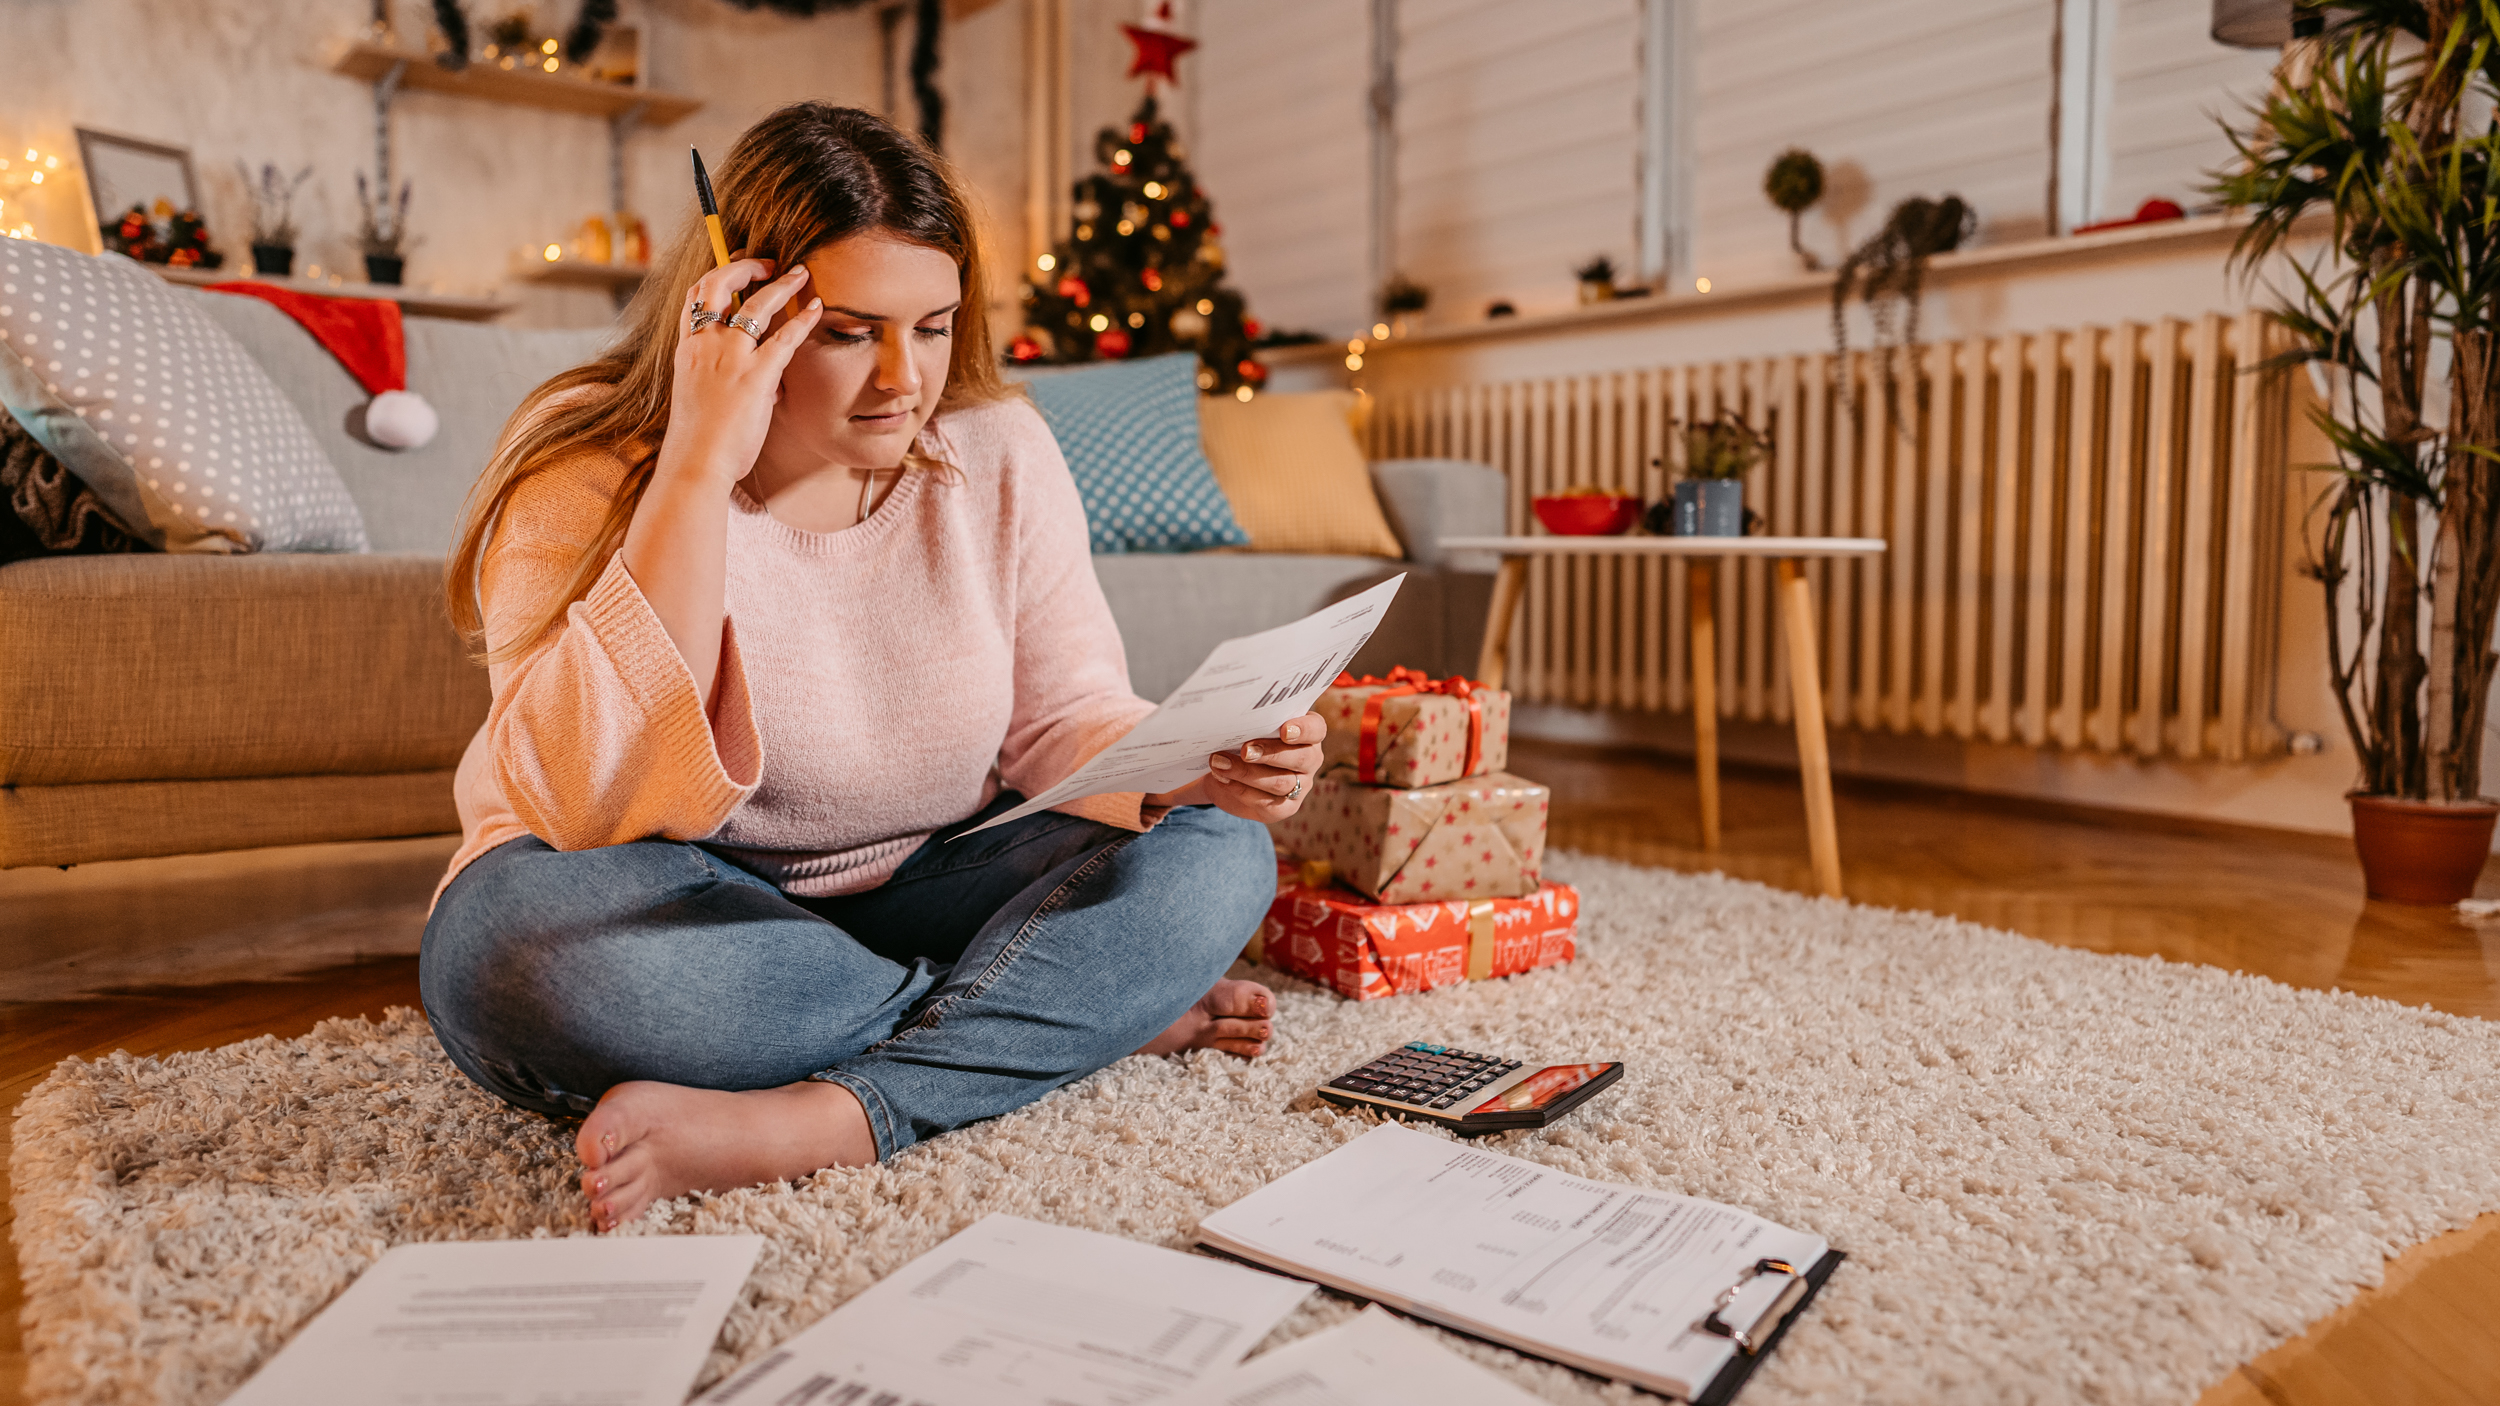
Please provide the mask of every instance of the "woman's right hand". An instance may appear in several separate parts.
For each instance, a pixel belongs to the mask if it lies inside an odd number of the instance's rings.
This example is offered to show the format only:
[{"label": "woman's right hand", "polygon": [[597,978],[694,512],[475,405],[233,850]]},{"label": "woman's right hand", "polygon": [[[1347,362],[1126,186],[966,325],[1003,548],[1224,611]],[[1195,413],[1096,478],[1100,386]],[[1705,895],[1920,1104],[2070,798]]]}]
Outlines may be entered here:
[{"label": "woman's right hand", "polygon": [[[804,265],[779,274],[770,260],[740,259],[706,273],[692,287],[679,316],[670,419],[655,472],[668,476],[692,473],[716,482],[724,491],[750,471],[763,446],[788,361],[821,319],[822,302],[810,296],[775,328],[774,321],[807,288],[809,276]],[[760,340],[722,320],[688,330],[696,305],[727,314],[738,291],[769,278],[735,313],[772,330]]]}]

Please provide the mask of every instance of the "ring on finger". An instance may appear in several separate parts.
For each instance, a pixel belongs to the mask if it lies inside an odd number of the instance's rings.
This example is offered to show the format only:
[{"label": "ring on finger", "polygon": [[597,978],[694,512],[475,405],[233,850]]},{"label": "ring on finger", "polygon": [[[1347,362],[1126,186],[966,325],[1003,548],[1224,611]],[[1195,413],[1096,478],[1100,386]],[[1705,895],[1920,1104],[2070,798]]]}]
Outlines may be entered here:
[{"label": "ring on finger", "polygon": [[1303,778],[1297,777],[1292,791],[1288,795],[1287,800],[1298,800],[1302,793],[1304,784]]},{"label": "ring on finger", "polygon": [[713,323],[723,320],[720,313],[705,309],[698,303],[690,314],[689,333],[698,332]]},{"label": "ring on finger", "polygon": [[759,345],[766,335],[764,326],[756,319],[742,314],[732,314],[721,319],[726,325],[739,329],[747,334]]}]

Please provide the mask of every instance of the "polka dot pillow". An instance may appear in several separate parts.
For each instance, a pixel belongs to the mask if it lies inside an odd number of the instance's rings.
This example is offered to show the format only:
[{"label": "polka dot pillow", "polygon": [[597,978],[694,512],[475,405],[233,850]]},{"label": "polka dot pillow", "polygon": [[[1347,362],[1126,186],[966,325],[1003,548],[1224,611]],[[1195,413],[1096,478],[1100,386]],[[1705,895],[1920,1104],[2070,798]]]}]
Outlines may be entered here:
[{"label": "polka dot pillow", "polygon": [[368,538],[357,506],[291,403],[238,342],[141,265],[115,254],[97,257],[29,241],[0,241],[0,404],[143,542],[174,552],[365,551]]}]

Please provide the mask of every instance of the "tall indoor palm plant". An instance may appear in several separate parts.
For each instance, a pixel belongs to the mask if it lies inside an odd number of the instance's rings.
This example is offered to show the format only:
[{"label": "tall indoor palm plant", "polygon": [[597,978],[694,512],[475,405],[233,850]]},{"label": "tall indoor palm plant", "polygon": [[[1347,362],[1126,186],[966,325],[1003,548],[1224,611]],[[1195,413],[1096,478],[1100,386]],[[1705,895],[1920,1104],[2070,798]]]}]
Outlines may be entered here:
[{"label": "tall indoor palm plant", "polygon": [[[2294,284],[2277,315],[2296,343],[2288,359],[2321,365],[2331,392],[2315,419],[2334,448],[2339,479],[2320,501],[2314,567],[2324,590],[2333,685],[2360,765],[2355,827],[2374,896],[2445,902],[2467,895],[2488,851],[2495,807],[2482,798],[2482,730],[2495,661],[2493,630],[2500,594],[2500,142],[2492,116],[2500,88],[2500,0],[2292,0],[2300,30],[2268,95],[2231,134],[2242,162],[2217,180],[2216,193],[2251,216],[2232,257],[2246,271],[2287,249],[2297,221],[2320,210],[2330,217],[2329,248],[2312,259],[2288,258]],[[2460,829],[2445,883],[2419,890],[2384,872],[2384,859],[2428,856],[2422,827]],[[2373,833],[2391,820],[2411,828],[2390,847]]]}]

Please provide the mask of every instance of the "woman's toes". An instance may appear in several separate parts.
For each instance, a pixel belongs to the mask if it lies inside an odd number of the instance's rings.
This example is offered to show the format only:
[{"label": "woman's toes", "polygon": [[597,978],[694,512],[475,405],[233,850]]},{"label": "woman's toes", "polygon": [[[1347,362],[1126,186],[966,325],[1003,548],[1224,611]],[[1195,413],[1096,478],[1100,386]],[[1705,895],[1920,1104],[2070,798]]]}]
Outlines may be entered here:
[{"label": "woman's toes", "polygon": [[639,1111],[639,1100],[632,1094],[637,1084],[625,1083],[610,1089],[586,1119],[576,1138],[576,1152],[584,1166],[594,1170],[605,1165],[631,1144],[639,1140],[644,1132]]},{"label": "woman's toes", "polygon": [[1266,1019],[1274,1014],[1274,994],[1259,982],[1243,979],[1227,979],[1217,982],[1202,1001],[1207,1013],[1219,1019]]}]

